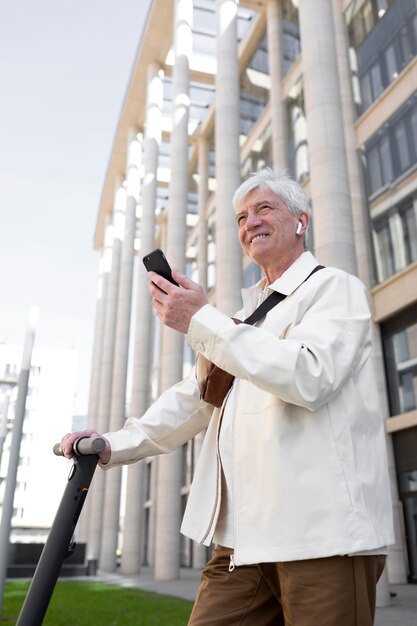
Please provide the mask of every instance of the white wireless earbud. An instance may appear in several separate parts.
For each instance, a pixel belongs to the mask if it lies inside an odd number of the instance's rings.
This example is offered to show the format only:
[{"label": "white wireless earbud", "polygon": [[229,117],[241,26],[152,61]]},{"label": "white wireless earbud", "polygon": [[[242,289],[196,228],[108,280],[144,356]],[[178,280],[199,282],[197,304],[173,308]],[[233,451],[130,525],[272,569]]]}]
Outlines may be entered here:
[{"label": "white wireless earbud", "polygon": [[296,232],[297,235],[300,235],[301,233],[302,228],[302,224],[300,220],[297,225]]}]

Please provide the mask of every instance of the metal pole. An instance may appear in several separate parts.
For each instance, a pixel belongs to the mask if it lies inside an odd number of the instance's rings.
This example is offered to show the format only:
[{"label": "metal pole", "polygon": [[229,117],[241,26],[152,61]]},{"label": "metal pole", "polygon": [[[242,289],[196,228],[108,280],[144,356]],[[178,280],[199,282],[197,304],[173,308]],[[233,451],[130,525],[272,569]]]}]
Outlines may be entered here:
[{"label": "metal pole", "polygon": [[10,395],[10,391],[7,390],[4,397],[4,402],[3,406],[2,419],[0,426],[0,468],[1,464],[2,454],[4,442],[6,438],[7,432],[7,423],[9,404]]},{"label": "metal pole", "polygon": [[[98,454],[104,450],[105,442],[101,437],[78,440],[74,447],[76,454],[62,499],[33,577],[25,600],[15,626],[41,626],[60,572],[62,564],[65,558],[70,555],[75,544],[71,545],[71,540],[86,497],[99,458]],[[54,448],[55,454],[60,454],[60,447],[58,443]]]},{"label": "metal pole", "polygon": [[10,536],[11,523],[13,514],[13,502],[16,483],[20,452],[20,448],[25,412],[32,353],[36,326],[40,310],[36,307],[31,307],[29,311],[28,322],[25,338],[22,360],[22,364],[19,377],[18,388],[12,437],[9,463],[0,529],[0,606],[3,607],[3,600],[4,586],[7,573],[9,540]]}]

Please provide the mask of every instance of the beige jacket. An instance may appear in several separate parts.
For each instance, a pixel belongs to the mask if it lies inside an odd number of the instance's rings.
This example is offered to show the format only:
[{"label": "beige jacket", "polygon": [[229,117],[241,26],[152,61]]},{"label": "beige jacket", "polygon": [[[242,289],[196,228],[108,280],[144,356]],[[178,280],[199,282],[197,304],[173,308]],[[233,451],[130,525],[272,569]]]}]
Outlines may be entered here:
[{"label": "beige jacket", "polygon": [[[318,262],[306,251],[271,287],[289,296],[272,310],[258,327],[237,324],[208,304],[192,318],[188,336],[191,347],[234,375],[239,386],[236,402],[233,444],[234,486],[235,564],[306,559],[358,552],[386,546],[394,542],[383,423],[374,382],[371,360],[371,320],[364,287],[357,278],[334,268],[325,268],[303,282]],[[193,372],[189,377],[163,394],[141,419],[129,418],[121,431],[107,434],[113,452],[108,467],[171,451],[208,426],[195,474],[181,530],[184,534],[201,543],[210,544],[220,505],[220,467],[217,442],[222,409],[214,409],[200,400]],[[245,318],[255,309],[263,281],[258,285],[243,292],[244,308],[236,317]]]}]

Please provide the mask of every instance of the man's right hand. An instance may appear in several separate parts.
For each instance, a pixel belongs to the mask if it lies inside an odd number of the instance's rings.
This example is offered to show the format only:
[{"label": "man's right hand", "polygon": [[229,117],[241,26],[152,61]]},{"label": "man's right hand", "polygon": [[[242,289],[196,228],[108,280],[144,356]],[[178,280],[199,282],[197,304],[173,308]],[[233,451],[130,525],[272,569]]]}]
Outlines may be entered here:
[{"label": "man's right hand", "polygon": [[66,458],[70,459],[74,456],[73,447],[74,442],[78,439],[83,438],[97,437],[98,436],[103,438],[106,442],[106,446],[102,453],[99,454],[99,458],[101,463],[105,464],[109,461],[111,454],[111,450],[109,441],[104,437],[95,431],[95,430],[90,429],[82,431],[68,433],[62,438],[61,442],[61,446],[63,453]]}]

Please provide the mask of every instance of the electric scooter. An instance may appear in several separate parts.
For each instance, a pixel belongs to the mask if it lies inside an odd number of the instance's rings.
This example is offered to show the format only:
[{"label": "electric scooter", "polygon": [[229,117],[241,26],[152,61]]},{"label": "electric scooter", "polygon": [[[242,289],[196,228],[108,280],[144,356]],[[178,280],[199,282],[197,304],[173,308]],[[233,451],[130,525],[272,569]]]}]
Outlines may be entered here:
[{"label": "electric scooter", "polygon": [[[99,459],[98,455],[105,449],[105,440],[100,437],[78,439],[73,446],[74,454],[73,461],[68,478],[68,482],[49,534],[35,571],[26,597],[15,626],[41,626],[57,581],[63,561],[73,553],[75,546],[72,537]],[[53,449],[54,453],[59,456],[63,455],[60,443],[56,444]]]}]

